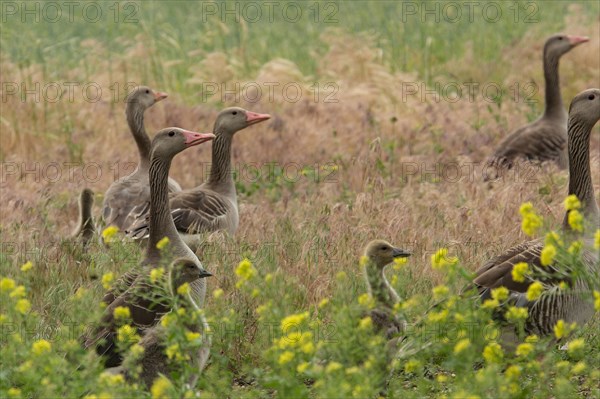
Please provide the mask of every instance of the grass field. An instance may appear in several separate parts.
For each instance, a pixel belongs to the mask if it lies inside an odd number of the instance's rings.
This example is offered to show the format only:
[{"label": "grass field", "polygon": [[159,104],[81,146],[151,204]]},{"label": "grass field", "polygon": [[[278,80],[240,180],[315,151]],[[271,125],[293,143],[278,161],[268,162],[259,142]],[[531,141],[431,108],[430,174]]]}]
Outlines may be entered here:
[{"label": "grass field", "polygon": [[[470,11],[462,2],[326,1],[285,1],[246,3],[226,1],[75,2],[72,13],[65,2],[1,2],[0,221],[0,276],[25,287],[24,296],[2,280],[0,397],[248,397],[357,397],[498,397],[531,398],[600,397],[600,324],[598,313],[590,325],[574,330],[566,341],[578,340],[569,353],[537,342],[526,355],[507,348],[502,355],[480,331],[490,323],[489,312],[453,295],[467,282],[468,274],[492,256],[529,238],[521,231],[520,204],[530,201],[552,230],[562,222],[569,173],[547,166],[541,169],[522,164],[497,183],[482,183],[483,161],[509,132],[539,115],[543,108],[542,48],[546,37],[556,32],[589,36],[591,40],[561,58],[561,85],[565,106],[580,90],[600,86],[600,7],[596,1],[483,2]],[[86,353],[76,342],[84,326],[99,319],[103,277],[112,272],[116,278],[137,264],[143,251],[131,243],[119,243],[107,249],[94,243],[85,254],[66,239],[77,221],[77,194],[86,185],[96,192],[94,213],[98,215],[103,193],[114,179],[132,172],[138,158],[124,118],[124,96],[132,84],[145,84],[170,96],[145,114],[149,133],[170,125],[208,132],[220,108],[231,105],[274,115],[271,121],[238,133],[232,149],[240,207],[240,227],[234,237],[211,236],[199,258],[211,273],[205,312],[214,329],[210,365],[194,389],[182,385],[189,368],[156,385],[152,391],[103,374],[95,354]],[[399,312],[415,327],[412,343],[394,363],[388,358],[385,342],[361,319],[368,305],[359,262],[365,244],[378,237],[413,252],[406,265],[390,270],[389,277],[404,300]],[[201,184],[210,166],[209,144],[185,151],[175,159],[171,172],[184,188]],[[595,195],[600,194],[600,128],[595,126],[591,142]],[[431,256],[444,247],[461,265],[433,270]],[[298,340],[282,340],[281,322],[287,317],[304,333]],[[417,327],[430,303],[444,296],[452,303]],[[255,275],[244,282],[234,271],[245,257],[251,261]],[[174,330],[175,342],[182,344],[182,330]],[[34,267],[24,272],[19,268],[29,260]],[[470,324],[478,333],[465,331]]]}]

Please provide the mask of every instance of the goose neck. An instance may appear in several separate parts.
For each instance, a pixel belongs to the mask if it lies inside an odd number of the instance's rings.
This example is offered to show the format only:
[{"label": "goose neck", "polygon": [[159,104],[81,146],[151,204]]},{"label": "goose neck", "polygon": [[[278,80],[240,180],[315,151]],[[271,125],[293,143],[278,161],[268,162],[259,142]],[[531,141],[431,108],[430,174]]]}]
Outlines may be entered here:
[{"label": "goose neck", "polygon": [[207,183],[211,186],[217,188],[225,188],[226,186],[233,185],[233,178],[231,166],[231,153],[232,135],[227,133],[221,133],[215,132],[216,137],[213,142],[212,149],[212,164],[209,178]]},{"label": "goose neck", "polygon": [[136,102],[131,102],[127,104],[126,116],[129,128],[135,140],[138,149],[140,165],[140,168],[148,168],[150,162],[151,142],[144,125],[144,115],[145,109]]},{"label": "goose neck", "polygon": [[563,105],[560,89],[559,68],[559,57],[551,54],[545,54],[544,59],[545,96],[545,111],[544,116],[548,118],[555,118],[566,119],[566,112]]},{"label": "goose neck", "polygon": [[378,268],[370,259],[364,267],[364,274],[367,281],[367,285],[371,296],[381,304],[388,307],[392,308],[399,299],[398,296],[393,289],[385,276],[385,268]]}]

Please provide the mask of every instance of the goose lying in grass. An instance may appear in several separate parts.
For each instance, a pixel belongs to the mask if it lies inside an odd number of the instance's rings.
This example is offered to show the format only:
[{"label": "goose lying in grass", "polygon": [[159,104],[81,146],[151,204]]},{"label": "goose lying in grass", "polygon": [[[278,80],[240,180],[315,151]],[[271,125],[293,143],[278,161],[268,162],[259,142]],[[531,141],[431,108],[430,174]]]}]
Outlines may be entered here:
[{"label": "goose lying in grass", "polygon": [[[560,257],[550,265],[542,265],[541,256],[545,241],[538,239],[521,244],[490,260],[477,271],[474,281],[483,300],[491,298],[492,290],[499,287],[506,287],[509,292],[509,302],[518,307],[526,308],[528,312],[524,333],[541,336],[552,335],[554,327],[560,319],[567,323],[575,322],[579,325],[585,324],[592,316],[594,312],[593,303],[585,296],[598,287],[592,287],[578,275],[572,275],[573,265],[561,262]],[[567,210],[563,224],[563,229],[567,238],[578,238],[583,240],[582,260],[583,265],[592,276],[598,276],[600,269],[597,250],[592,250],[592,235],[600,226],[599,214],[591,177],[589,147],[592,128],[600,118],[600,89],[589,89],[578,94],[572,101],[569,112],[568,133],[569,175],[569,184],[568,195],[578,198],[582,206],[577,212],[581,212],[587,223],[584,234],[574,230],[569,222],[569,214],[574,210]],[[545,291],[555,290],[535,300],[528,300],[527,292],[534,282],[532,278],[514,272],[517,264],[526,264],[533,269]],[[503,340],[509,344],[518,339],[513,328],[504,332]],[[567,283],[570,288],[564,291],[557,289],[561,282]]]},{"label": "goose lying in grass", "polygon": [[545,83],[545,110],[543,115],[536,121],[520,128],[511,134],[502,141],[492,156],[487,160],[485,180],[494,179],[501,175],[503,169],[510,169],[517,158],[542,162],[547,161],[552,161],[556,163],[563,169],[567,167],[568,160],[567,155],[567,120],[568,116],[564,108],[560,90],[559,75],[559,58],[580,44],[589,41],[587,37],[560,35],[556,35],[551,37],[546,41],[543,54],[543,63]]}]

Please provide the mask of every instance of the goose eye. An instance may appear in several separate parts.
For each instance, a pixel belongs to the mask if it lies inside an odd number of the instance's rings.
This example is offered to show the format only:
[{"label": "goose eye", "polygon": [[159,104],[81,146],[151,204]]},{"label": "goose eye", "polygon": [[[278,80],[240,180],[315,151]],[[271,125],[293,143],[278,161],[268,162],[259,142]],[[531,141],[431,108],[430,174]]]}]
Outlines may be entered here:
[{"label": "goose eye", "polygon": [[173,131],[171,131],[167,134],[171,137],[173,137],[175,134],[175,132]]},{"label": "goose eye", "polygon": [[563,37],[561,36],[557,38],[559,39],[557,40],[563,40]]},{"label": "goose eye", "polygon": [[386,250],[389,248],[387,246],[383,246],[381,247],[380,248],[380,249],[385,251]]},{"label": "goose eye", "polygon": [[237,115],[237,111],[233,111],[232,113],[233,115]]},{"label": "goose eye", "polygon": [[589,95],[588,99],[590,100],[594,100],[595,99],[595,95],[594,94],[590,94],[592,95]]},{"label": "goose eye", "polygon": [[148,90],[146,90],[145,93],[148,94],[151,92]]}]

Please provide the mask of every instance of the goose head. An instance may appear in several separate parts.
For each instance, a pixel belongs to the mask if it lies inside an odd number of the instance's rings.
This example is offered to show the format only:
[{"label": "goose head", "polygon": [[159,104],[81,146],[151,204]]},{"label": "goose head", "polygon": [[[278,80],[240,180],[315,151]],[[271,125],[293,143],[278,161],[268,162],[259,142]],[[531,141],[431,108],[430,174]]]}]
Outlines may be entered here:
[{"label": "goose head", "polygon": [[173,127],[160,130],[155,136],[152,142],[152,155],[153,157],[171,158],[180,152],[189,147],[197,145],[215,138],[214,133],[200,133],[189,131],[180,128]]},{"label": "goose head", "polygon": [[554,58],[558,58],[571,50],[575,47],[581,44],[589,41],[589,37],[558,34],[549,38],[546,42],[544,48],[544,54],[547,56],[551,56]]},{"label": "goose head", "polygon": [[211,273],[204,269],[202,265],[197,263],[190,259],[184,258],[177,258],[170,264],[171,277],[174,289],[176,289],[184,283],[191,283],[201,278],[205,278],[213,275]]},{"label": "goose head", "polygon": [[168,97],[166,93],[161,92],[157,92],[146,86],[138,86],[128,95],[126,101],[128,104],[138,106],[143,109],[146,109],[152,106],[156,103]]},{"label": "goose head", "polygon": [[570,106],[569,111],[570,118],[574,118],[592,127],[600,118],[600,89],[592,88],[593,89],[588,89],[576,95],[573,100]]},{"label": "goose head", "polygon": [[364,255],[372,261],[379,269],[383,269],[387,265],[391,263],[396,258],[403,258],[411,256],[410,252],[395,247],[385,240],[373,240],[366,247]]},{"label": "goose head", "polygon": [[230,107],[221,111],[217,117],[215,124],[215,133],[228,134],[232,135],[238,131],[255,124],[267,120],[271,117],[269,114],[261,114],[249,111],[239,107]]}]

